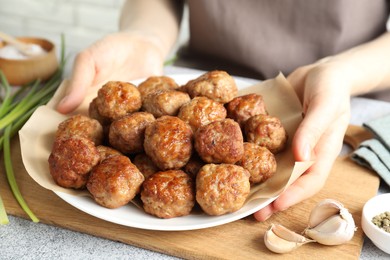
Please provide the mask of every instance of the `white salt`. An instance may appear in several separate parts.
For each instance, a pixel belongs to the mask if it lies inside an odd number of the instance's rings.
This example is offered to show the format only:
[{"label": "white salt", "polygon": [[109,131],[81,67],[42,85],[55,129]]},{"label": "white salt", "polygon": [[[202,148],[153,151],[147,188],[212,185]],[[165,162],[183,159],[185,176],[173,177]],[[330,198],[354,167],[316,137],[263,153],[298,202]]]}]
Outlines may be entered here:
[{"label": "white salt", "polygon": [[0,57],[6,59],[12,59],[21,60],[28,59],[29,57],[41,55],[46,53],[46,52],[40,45],[34,44],[29,44],[29,50],[30,55],[28,56],[19,51],[15,46],[11,45],[5,45],[4,47],[0,48]]}]

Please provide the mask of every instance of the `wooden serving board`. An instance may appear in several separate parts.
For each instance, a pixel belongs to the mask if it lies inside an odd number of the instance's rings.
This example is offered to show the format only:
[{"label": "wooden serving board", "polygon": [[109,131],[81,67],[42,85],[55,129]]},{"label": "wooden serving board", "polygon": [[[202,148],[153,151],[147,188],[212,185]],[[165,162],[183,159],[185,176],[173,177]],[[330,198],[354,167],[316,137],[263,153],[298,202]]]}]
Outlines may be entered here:
[{"label": "wooden serving board", "polygon": [[[339,157],[336,162],[324,188],[315,196],[283,212],[277,213],[265,222],[261,223],[256,221],[252,216],[227,224],[211,228],[189,231],[152,231],[126,227],[101,220],[78,210],[61,199],[52,192],[43,188],[34,182],[25,170],[20,156],[19,139],[15,137],[12,143],[12,158],[17,181],[20,189],[29,206],[43,223],[52,225],[109,239],[174,256],[189,259],[259,259],[273,257],[293,259],[355,259],[359,257],[363,242],[363,234],[360,223],[363,205],[370,198],[376,195],[379,184],[379,179],[376,174],[356,164],[346,157]],[[279,223],[297,232],[301,232],[305,228],[311,210],[317,202],[326,198],[330,198],[338,200],[344,204],[353,215],[358,228],[353,239],[346,244],[338,246],[328,246],[312,243],[303,246],[291,253],[283,255],[274,254],[265,247],[263,240],[264,233],[271,223]],[[0,177],[0,191],[8,214],[27,218],[10,191],[4,172],[3,161],[0,161],[1,172]],[[347,141],[355,146],[368,136],[358,128],[349,128]]]}]

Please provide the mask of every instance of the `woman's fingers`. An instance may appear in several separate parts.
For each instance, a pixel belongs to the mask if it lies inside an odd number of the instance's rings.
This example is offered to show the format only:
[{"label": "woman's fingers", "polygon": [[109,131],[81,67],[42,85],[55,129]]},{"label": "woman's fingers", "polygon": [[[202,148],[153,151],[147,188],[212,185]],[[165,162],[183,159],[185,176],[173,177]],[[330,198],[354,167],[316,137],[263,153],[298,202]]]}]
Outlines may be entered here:
[{"label": "woman's fingers", "polygon": [[273,202],[262,209],[254,213],[253,215],[257,221],[265,221],[275,213],[277,212],[273,207]]},{"label": "woman's fingers", "polygon": [[332,166],[333,160],[324,161],[322,160],[315,164],[304,174],[299,178],[290,186],[270,205],[254,214],[255,218],[260,221],[264,221],[265,220],[274,213],[281,211],[283,211],[296,204],[311,197],[321,190],[321,189],[325,183]]},{"label": "woman's fingers", "polygon": [[57,106],[57,110],[61,113],[65,114],[70,112],[74,110],[83,100],[86,95],[88,88],[92,85],[96,75],[95,64],[92,56],[89,51],[84,51],[77,55],[75,61],[71,80],[67,90],[66,94]]},{"label": "woman's fingers", "polygon": [[153,41],[142,35],[123,33],[116,33],[107,36],[97,42],[77,55],[69,85],[65,96],[57,106],[57,110],[62,113],[68,113],[72,111],[80,105],[91,87],[95,87],[103,84],[110,80],[127,81],[152,75],[161,75],[163,70],[163,57],[159,48]]},{"label": "woman's fingers", "polygon": [[289,187],[270,205],[259,211],[254,214],[255,218],[260,221],[264,221],[265,220],[274,213],[284,210],[314,195],[321,190],[332,168],[334,161],[338,155],[340,150],[346,126],[347,125],[343,117],[335,120],[323,134],[313,151],[313,157],[318,158],[310,169],[309,169]]},{"label": "woman's fingers", "polygon": [[254,217],[259,221],[264,221],[270,217],[273,214],[280,211],[283,211],[296,204],[312,196],[318,192],[322,187],[325,182],[324,178],[328,177],[326,176],[321,177],[315,173],[315,168],[314,170],[305,174],[298,179],[290,186],[271,204],[266,207],[255,213],[254,212]]},{"label": "woman's fingers", "polygon": [[293,138],[292,145],[295,161],[302,161],[315,160],[315,164],[308,170],[289,187],[271,204],[254,214],[255,218],[260,221],[263,221],[276,212],[284,210],[316,194],[324,185],[335,160],[341,149],[344,135],[349,121],[350,113],[349,94],[348,87],[340,74],[340,70],[329,67],[322,66],[321,68],[313,66],[307,66],[293,72],[288,79],[302,99],[304,112],[305,116],[298,128]]}]

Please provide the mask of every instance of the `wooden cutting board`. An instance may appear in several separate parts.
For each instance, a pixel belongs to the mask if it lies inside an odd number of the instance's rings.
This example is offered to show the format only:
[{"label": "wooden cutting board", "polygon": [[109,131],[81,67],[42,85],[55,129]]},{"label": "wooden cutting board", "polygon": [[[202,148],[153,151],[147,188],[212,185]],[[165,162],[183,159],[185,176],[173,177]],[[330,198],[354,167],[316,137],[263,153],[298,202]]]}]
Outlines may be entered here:
[{"label": "wooden cutting board", "polygon": [[[363,234],[360,223],[363,205],[370,198],[376,195],[379,184],[379,179],[376,174],[354,163],[347,157],[339,157],[336,162],[324,188],[315,196],[283,212],[277,213],[264,223],[256,222],[252,216],[227,224],[211,228],[189,231],[152,231],[126,227],[101,220],[80,211],[62,200],[52,192],[43,188],[34,182],[24,169],[21,158],[18,137],[12,141],[12,158],[17,181],[21,191],[28,204],[40,220],[44,223],[109,239],[174,256],[189,259],[259,259],[273,257],[293,259],[355,259],[359,257],[363,242]],[[278,255],[271,252],[265,247],[263,240],[264,233],[271,223],[280,223],[297,232],[301,232],[305,228],[311,210],[317,202],[327,197],[341,201],[351,212],[358,227],[354,237],[349,243],[338,246],[325,246],[314,243],[308,244],[291,253],[283,255]],[[0,192],[8,213],[23,218],[27,218],[10,191],[4,172],[3,162],[1,159]],[[350,127],[346,139],[350,144],[355,145],[369,136],[359,127]]]}]

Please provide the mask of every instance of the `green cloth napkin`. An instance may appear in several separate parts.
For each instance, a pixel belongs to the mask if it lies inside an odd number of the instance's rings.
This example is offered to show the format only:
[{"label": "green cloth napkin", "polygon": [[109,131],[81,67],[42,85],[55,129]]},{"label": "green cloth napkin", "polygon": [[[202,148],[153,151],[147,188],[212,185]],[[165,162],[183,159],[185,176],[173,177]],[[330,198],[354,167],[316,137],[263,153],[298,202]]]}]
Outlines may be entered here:
[{"label": "green cloth napkin", "polygon": [[364,166],[373,170],[390,186],[390,115],[385,116],[363,124],[363,126],[370,130],[374,134],[375,138],[362,142],[356,150],[352,153],[351,158],[356,162]]}]

